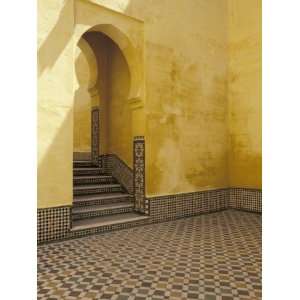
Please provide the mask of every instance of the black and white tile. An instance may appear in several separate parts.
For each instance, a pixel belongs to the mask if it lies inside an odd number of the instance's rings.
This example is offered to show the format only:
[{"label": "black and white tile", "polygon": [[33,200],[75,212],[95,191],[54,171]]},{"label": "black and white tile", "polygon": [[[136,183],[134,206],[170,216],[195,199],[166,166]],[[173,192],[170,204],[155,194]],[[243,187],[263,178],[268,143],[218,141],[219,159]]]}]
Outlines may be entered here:
[{"label": "black and white tile", "polygon": [[169,222],[150,225],[62,242],[38,246],[38,300],[113,299],[171,299],[175,300],[190,299],[213,300],[261,300],[261,215],[235,210],[228,210],[194,217],[181,219]]}]

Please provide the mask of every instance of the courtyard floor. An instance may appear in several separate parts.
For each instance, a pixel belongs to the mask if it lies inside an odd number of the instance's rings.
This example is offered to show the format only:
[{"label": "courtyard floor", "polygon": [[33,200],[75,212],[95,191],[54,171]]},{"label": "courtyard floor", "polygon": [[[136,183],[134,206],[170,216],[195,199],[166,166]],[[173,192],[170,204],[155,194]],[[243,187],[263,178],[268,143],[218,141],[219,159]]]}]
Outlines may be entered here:
[{"label": "courtyard floor", "polygon": [[116,299],[120,300],[131,299],[181,299],[224,300],[252,300],[261,299],[261,215],[233,210],[220,212],[168,222],[150,225],[46,245],[38,246],[38,299],[52,300],[57,299]]}]

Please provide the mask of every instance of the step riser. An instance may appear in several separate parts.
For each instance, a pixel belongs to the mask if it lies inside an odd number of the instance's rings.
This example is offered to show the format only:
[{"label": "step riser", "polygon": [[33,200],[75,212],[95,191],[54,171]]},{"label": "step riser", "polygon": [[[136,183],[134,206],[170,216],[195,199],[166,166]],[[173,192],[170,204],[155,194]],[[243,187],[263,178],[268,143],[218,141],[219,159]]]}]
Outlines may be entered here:
[{"label": "step riser", "polygon": [[125,229],[134,227],[142,225],[145,225],[149,223],[149,220],[147,219],[142,219],[144,220],[140,220],[131,222],[122,223],[120,224],[106,225],[98,227],[86,229],[82,229],[78,230],[72,232],[72,238],[79,237],[87,236],[90,235],[103,233],[112,231]]},{"label": "step riser", "polygon": [[73,175],[75,176],[79,176],[92,175],[90,176],[97,175],[103,175],[102,171],[100,169],[96,169],[94,170],[73,170]]},{"label": "step riser", "polygon": [[117,198],[99,199],[92,200],[86,201],[77,201],[73,203],[73,207],[78,207],[96,205],[100,205],[111,204],[121,202],[133,201],[132,198],[133,197],[115,197]]},{"label": "step riser", "polygon": [[74,168],[91,167],[95,167],[95,165],[90,162],[74,162],[73,165]]},{"label": "step riser", "polygon": [[89,212],[75,213],[72,214],[72,219],[73,221],[83,219],[97,217],[111,215],[119,214],[124,213],[132,212],[134,211],[133,207],[124,207],[124,208],[106,209],[108,210],[98,211]]},{"label": "step riser", "polygon": [[110,187],[108,188],[94,188],[82,190],[75,190],[74,189],[73,194],[77,196],[78,195],[90,195],[95,194],[108,193],[121,192],[122,190],[122,188],[120,187]]},{"label": "step riser", "polygon": [[99,178],[91,179],[87,178],[84,178],[80,179],[73,179],[73,184],[76,185],[94,184],[110,184],[117,183],[117,181],[113,178]]}]

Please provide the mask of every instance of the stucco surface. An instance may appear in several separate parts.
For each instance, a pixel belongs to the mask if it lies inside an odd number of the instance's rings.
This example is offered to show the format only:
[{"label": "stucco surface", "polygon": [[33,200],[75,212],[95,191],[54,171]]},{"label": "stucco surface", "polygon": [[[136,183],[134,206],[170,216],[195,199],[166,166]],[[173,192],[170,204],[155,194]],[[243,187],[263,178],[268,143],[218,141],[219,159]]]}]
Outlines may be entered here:
[{"label": "stucco surface", "polygon": [[230,141],[229,162],[229,182],[230,186],[257,188],[261,188],[262,180],[261,160],[262,156],[262,139],[261,134],[262,130],[261,115],[261,26],[261,0],[229,0],[229,53],[228,96],[229,118],[229,137]]},{"label": "stucco surface", "polygon": [[38,177],[37,187],[38,207],[46,207],[53,206],[68,205],[72,203],[72,166],[73,144],[73,133],[71,129],[73,128],[73,110],[74,96],[73,91],[74,85],[73,81],[74,69],[74,56],[72,36],[74,23],[74,8],[73,1],[52,0],[48,1],[40,0],[38,3],[38,101],[37,105],[38,117]]},{"label": "stucco surface", "polygon": [[[232,186],[261,187],[261,149],[260,40],[260,0],[200,0],[196,1],[176,0],[154,0],[150,1],[132,0],[38,0],[38,63],[39,67],[38,90],[38,208],[72,204],[72,153],[79,149],[89,150],[90,132],[84,133],[90,126],[88,103],[100,106],[101,113],[100,134],[100,153],[115,153],[132,167],[132,140],[135,135],[144,135],[146,142],[146,195],[151,196],[189,192]],[[76,78],[76,46],[84,34],[90,30],[106,34],[115,43],[109,43],[88,33],[85,38],[93,48],[96,59],[92,73],[97,73],[97,82],[92,94],[80,95]],[[90,65],[83,59],[80,70],[85,75]],[[84,137],[77,133],[78,126]],[[76,115],[79,106],[81,113]]]}]

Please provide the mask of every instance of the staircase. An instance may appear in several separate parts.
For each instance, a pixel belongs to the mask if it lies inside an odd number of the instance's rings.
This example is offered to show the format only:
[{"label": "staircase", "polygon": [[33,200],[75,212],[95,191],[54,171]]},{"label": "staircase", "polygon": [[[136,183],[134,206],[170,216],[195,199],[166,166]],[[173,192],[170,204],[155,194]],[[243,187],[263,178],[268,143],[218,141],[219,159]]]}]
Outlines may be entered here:
[{"label": "staircase", "polygon": [[72,220],[72,231],[74,234],[79,233],[79,235],[95,233],[136,226],[147,222],[148,218],[147,216],[134,212],[133,196],[128,193],[118,182],[115,178],[110,175],[102,173],[99,167],[94,167],[90,161],[73,161],[73,197]]}]

